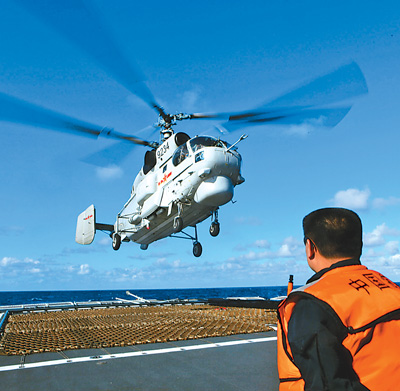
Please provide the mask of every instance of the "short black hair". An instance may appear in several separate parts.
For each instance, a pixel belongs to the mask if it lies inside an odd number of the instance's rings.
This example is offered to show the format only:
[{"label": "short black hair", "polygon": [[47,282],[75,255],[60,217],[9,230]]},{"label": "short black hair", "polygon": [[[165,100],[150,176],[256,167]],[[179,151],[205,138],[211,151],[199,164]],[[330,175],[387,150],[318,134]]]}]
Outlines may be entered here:
[{"label": "short black hair", "polygon": [[327,258],[360,258],[362,251],[362,224],[358,215],[354,212],[348,209],[340,208],[324,208],[313,211],[303,218],[303,227],[305,239],[310,239],[314,244],[322,255]]}]

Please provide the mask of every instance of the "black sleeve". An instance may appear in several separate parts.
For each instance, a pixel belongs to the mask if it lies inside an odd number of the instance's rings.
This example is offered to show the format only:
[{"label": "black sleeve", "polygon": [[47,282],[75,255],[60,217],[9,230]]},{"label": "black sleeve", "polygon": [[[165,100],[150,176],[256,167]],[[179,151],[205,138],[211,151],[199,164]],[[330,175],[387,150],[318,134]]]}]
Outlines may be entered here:
[{"label": "black sleeve", "polygon": [[295,363],[305,381],[305,391],[320,391],[324,390],[335,391],[368,391],[366,387],[361,384],[357,375],[352,368],[352,357],[350,353],[341,343],[347,334],[346,329],[337,316],[327,304],[315,299],[303,298],[295,306],[288,325],[288,339]]}]

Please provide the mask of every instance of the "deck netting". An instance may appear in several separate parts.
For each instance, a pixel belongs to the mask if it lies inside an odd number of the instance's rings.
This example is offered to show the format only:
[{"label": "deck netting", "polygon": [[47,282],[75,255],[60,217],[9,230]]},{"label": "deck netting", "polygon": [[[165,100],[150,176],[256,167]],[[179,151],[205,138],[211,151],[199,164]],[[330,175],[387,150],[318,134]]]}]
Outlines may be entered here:
[{"label": "deck netting", "polygon": [[69,310],[29,313],[9,316],[8,321],[0,341],[0,355],[23,355],[42,352],[54,352],[75,349],[116,347],[140,344],[204,338],[209,337],[262,332],[271,330],[269,324],[277,324],[276,310],[230,307],[225,308],[206,305],[176,305],[172,306],[136,307]]}]

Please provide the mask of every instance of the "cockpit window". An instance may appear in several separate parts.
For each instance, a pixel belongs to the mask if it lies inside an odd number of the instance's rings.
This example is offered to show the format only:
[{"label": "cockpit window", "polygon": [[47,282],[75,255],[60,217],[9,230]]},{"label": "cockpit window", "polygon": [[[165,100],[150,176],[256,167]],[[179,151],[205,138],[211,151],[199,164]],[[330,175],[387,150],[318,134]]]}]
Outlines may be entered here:
[{"label": "cockpit window", "polygon": [[204,147],[220,147],[222,148],[224,144],[223,144],[221,140],[216,139],[212,137],[206,136],[199,136],[190,140],[190,145],[193,152],[195,152]]},{"label": "cockpit window", "polygon": [[143,169],[143,173],[146,175],[156,164],[156,151],[154,150],[149,150],[151,151],[146,151],[145,156]]},{"label": "cockpit window", "polygon": [[174,166],[176,166],[180,164],[181,162],[187,158],[189,154],[187,144],[185,143],[176,149],[172,158],[172,162]]}]

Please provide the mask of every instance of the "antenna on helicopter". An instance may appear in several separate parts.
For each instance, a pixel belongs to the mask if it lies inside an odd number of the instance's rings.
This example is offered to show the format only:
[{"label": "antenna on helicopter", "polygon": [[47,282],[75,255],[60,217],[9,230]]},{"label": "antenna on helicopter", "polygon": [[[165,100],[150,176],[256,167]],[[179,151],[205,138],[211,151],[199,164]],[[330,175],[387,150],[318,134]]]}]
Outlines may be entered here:
[{"label": "antenna on helicopter", "polygon": [[232,149],[240,142],[248,137],[248,135],[244,134],[235,142],[235,143],[230,146],[227,150],[228,151]]}]

